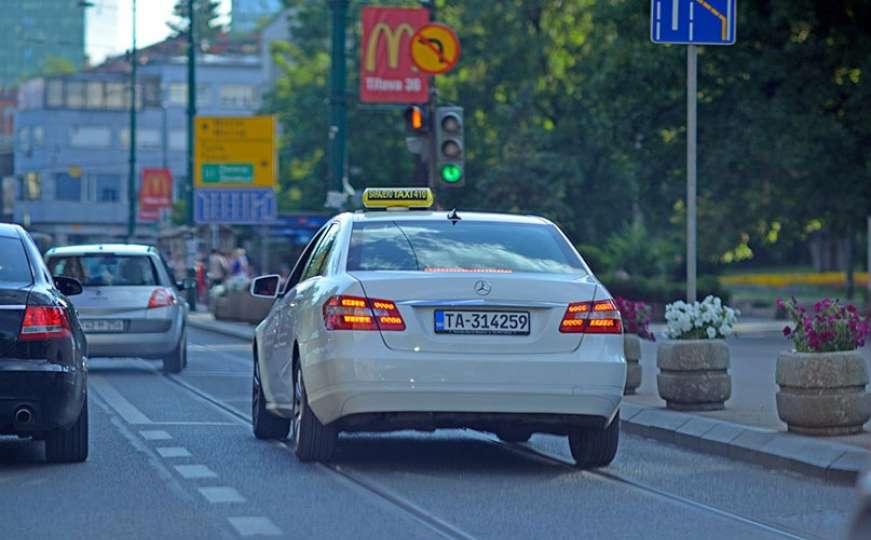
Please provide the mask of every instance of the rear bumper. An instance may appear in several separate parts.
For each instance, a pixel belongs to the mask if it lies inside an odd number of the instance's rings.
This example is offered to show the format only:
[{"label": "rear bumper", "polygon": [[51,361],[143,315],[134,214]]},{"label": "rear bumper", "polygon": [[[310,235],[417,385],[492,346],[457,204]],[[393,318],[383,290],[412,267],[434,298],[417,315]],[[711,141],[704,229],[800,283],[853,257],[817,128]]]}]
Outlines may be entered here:
[{"label": "rear bumper", "polygon": [[[525,423],[537,426],[536,431],[560,432],[559,427],[569,425],[607,425],[619,409],[625,384],[626,366],[622,356],[622,335],[615,354],[598,354],[590,359],[580,352],[534,355],[428,354],[393,351],[383,347],[365,347],[357,340],[356,347],[326,350],[318,357],[302,362],[310,406],[321,421],[327,423],[357,415],[376,413],[451,413],[444,415],[430,416],[430,420],[459,427],[470,427],[500,419],[512,423]],[[353,419],[337,424],[352,429]],[[611,346],[597,351],[611,351]],[[501,415],[495,419],[486,415]]]},{"label": "rear bumper", "polygon": [[[24,435],[70,425],[78,418],[86,393],[86,373],[77,368],[50,363],[44,360],[1,359],[0,364],[0,433]],[[15,412],[23,407],[28,408],[32,414],[32,421],[26,424],[16,424],[14,420]]]},{"label": "rear bumper", "polygon": [[178,345],[182,334],[182,324],[176,323],[171,325],[167,331],[158,333],[153,332],[143,333],[86,333],[89,357],[122,357],[161,358],[168,355],[174,351]]}]

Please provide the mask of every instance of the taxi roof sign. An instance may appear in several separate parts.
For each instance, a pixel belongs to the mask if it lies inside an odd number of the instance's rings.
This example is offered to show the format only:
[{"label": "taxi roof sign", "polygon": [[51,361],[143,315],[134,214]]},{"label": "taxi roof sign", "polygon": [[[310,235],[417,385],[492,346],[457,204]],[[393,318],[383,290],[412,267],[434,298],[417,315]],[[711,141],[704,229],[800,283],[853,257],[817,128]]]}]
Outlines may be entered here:
[{"label": "taxi roof sign", "polygon": [[364,191],[362,199],[363,205],[367,208],[430,208],[434,203],[434,197],[431,188],[368,188]]}]

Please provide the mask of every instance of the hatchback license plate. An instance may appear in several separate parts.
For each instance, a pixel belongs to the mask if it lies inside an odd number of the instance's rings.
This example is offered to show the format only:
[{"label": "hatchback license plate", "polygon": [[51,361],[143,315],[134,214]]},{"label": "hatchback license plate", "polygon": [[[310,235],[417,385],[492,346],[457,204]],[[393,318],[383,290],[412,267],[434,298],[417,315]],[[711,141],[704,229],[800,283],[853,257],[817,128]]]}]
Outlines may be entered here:
[{"label": "hatchback license plate", "polygon": [[124,320],[91,320],[81,320],[80,322],[82,329],[86,332],[99,333],[124,332]]},{"label": "hatchback license plate", "polygon": [[436,310],[434,316],[435,333],[464,334],[509,335],[530,335],[530,313],[523,311],[458,311]]}]

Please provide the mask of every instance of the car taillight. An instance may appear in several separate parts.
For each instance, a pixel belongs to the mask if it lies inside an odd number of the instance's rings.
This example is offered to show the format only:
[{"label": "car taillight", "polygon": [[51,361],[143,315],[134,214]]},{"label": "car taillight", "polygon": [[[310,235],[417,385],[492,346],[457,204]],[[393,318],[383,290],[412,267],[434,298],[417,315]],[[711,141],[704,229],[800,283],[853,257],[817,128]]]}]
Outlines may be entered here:
[{"label": "car taillight", "polygon": [[591,302],[581,302],[569,304],[560,325],[560,333],[585,333],[608,334],[622,334],[622,320],[618,309],[612,300]]},{"label": "car taillight", "polygon": [[149,300],[147,308],[149,309],[172,306],[176,304],[177,300],[174,294],[165,288],[157,288],[152,293]]},{"label": "car taillight", "polygon": [[69,319],[65,310],[59,307],[39,306],[27,306],[19,337],[23,341],[61,339],[71,335]]},{"label": "car taillight", "polygon": [[387,300],[342,295],[331,297],[325,304],[323,309],[325,325],[328,330],[349,330],[372,331],[378,330],[387,331],[405,331],[405,323],[395,303]]}]

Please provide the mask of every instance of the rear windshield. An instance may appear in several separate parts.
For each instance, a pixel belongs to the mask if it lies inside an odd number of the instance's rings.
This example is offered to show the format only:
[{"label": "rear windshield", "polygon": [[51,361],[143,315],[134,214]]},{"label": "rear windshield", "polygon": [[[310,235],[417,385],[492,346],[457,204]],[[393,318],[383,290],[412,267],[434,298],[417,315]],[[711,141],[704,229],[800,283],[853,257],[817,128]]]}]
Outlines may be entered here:
[{"label": "rear windshield", "polygon": [[350,244],[347,270],[353,271],[487,272],[504,273],[521,272],[546,273],[586,273],[582,263],[562,236],[554,226],[546,224],[481,222],[461,221],[455,224],[446,221],[413,221],[358,223],[354,225]]},{"label": "rear windshield", "polygon": [[27,257],[22,243],[20,239],[12,237],[0,237],[0,282],[28,283],[32,283],[32,276],[28,258]]},{"label": "rear windshield", "polygon": [[73,256],[57,256],[49,258],[48,263],[51,274],[71,277],[77,279],[85,286],[151,286],[158,285],[158,279],[150,258],[146,256],[133,256],[106,254],[86,254]]}]

